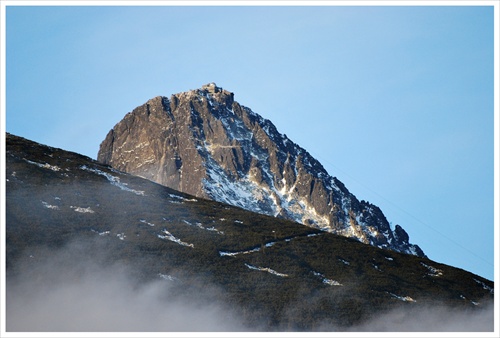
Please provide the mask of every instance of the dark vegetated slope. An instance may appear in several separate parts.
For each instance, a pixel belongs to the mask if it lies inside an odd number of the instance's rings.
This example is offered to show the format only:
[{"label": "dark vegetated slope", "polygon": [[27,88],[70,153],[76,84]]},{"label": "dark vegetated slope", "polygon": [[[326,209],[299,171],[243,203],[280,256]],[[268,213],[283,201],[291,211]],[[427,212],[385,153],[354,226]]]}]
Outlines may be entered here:
[{"label": "dark vegetated slope", "polygon": [[41,145],[13,135],[7,135],[6,201],[7,237],[7,278],[15,277],[21,262],[36,267],[37,261],[53,248],[59,248],[75,241],[89,244],[78,254],[103,262],[121,262],[133,267],[136,279],[146,281],[169,276],[167,283],[181,294],[189,294],[196,289],[205,289],[209,285],[223,292],[216,293],[252,326],[266,330],[319,330],[325,323],[341,329],[368,319],[375,313],[395,307],[423,307],[436,304],[475,310],[493,298],[493,282],[459,269],[438,263],[425,258],[380,249],[351,239],[320,231],[294,222],[249,212],[236,207],[187,195],[144,179],[120,172],[81,155]]}]

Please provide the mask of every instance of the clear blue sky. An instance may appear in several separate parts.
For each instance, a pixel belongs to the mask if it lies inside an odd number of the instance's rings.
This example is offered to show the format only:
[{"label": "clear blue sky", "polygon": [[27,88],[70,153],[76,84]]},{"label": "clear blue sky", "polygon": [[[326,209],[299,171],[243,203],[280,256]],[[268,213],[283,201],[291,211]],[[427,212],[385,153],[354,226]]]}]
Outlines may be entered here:
[{"label": "clear blue sky", "polygon": [[357,197],[378,205],[393,225],[400,224],[431,259],[468,270],[490,279],[494,279],[494,7],[451,6],[291,7],[70,7],[26,7],[7,6],[6,11],[6,131],[49,145],[95,157],[100,143],[109,131],[125,114],[153,97],[195,89],[211,81],[235,94],[235,100],[273,122],[279,130],[319,159],[331,175],[338,177]]}]

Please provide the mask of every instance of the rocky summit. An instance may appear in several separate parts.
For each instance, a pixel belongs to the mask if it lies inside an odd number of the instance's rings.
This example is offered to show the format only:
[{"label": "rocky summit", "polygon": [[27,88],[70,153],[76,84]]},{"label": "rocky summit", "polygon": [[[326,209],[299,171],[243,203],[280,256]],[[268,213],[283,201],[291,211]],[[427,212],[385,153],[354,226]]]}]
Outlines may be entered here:
[{"label": "rocky summit", "polygon": [[376,206],[364,200],[359,200],[335,177],[330,176],[320,162],[314,158],[304,149],[279,132],[273,123],[235,101],[233,93],[210,83],[201,88],[173,95],[169,98],[161,96],[155,97],[126,115],[108,134],[100,146],[97,160],[119,170],[143,177],[182,192],[196,196],[230,204],[255,212],[295,221],[314,228],[352,238],[377,247],[425,257],[419,246],[410,243],[408,234],[399,224],[392,228],[381,210]]}]

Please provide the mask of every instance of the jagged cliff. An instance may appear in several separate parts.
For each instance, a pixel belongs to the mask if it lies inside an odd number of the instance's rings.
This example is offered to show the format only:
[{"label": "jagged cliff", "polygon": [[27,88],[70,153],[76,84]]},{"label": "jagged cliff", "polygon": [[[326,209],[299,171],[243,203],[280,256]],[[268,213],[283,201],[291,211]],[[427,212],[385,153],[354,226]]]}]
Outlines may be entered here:
[{"label": "jagged cliff", "polygon": [[378,207],[363,200],[359,201],[337,178],[329,175],[320,163],[305,150],[280,133],[272,123],[235,101],[233,93],[211,83],[198,89],[172,95],[170,99],[158,96],[127,114],[108,134],[100,146],[98,160],[119,170],[138,175],[180,191],[200,197],[223,202],[256,212],[292,220],[322,230],[357,239],[364,243],[405,253],[425,256],[422,250],[416,245],[409,243],[409,236],[401,226],[397,225],[392,229],[384,215]]}]

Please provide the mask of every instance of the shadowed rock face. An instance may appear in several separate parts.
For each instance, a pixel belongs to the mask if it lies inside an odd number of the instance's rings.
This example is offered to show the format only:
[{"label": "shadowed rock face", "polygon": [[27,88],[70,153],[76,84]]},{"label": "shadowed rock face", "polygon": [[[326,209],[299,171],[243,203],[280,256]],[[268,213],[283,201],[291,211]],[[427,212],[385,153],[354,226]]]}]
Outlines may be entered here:
[{"label": "shadowed rock face", "polygon": [[170,99],[163,97],[155,97],[126,115],[108,134],[100,146],[98,160],[119,170],[144,177],[161,184],[186,193],[238,206],[251,211],[293,220],[309,226],[360,240],[361,242],[419,256],[426,256],[418,246],[409,243],[408,234],[398,225],[393,231],[380,208],[365,201],[360,201],[336,178],[329,175],[320,163],[305,150],[280,133],[272,123],[235,101],[232,93],[211,83],[199,89],[172,95]]}]

